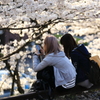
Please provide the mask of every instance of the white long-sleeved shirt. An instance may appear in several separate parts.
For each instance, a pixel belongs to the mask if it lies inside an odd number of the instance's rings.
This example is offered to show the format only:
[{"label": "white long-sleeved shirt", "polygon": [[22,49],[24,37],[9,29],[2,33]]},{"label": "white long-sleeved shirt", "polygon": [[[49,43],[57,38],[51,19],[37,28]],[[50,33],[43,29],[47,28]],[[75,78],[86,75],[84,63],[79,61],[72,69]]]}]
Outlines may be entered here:
[{"label": "white long-sleeved shirt", "polygon": [[72,80],[74,79],[74,83],[75,85],[76,76],[76,72],[75,68],[70,61],[66,56],[64,52],[62,51],[60,52],[59,52],[56,54],[52,53],[47,55],[39,64],[39,60],[37,55],[35,55],[33,57],[33,67],[34,71],[38,72],[39,71],[43,69],[48,66],[53,66],[54,68],[55,83],[56,87],[62,85],[64,85],[68,83]]}]

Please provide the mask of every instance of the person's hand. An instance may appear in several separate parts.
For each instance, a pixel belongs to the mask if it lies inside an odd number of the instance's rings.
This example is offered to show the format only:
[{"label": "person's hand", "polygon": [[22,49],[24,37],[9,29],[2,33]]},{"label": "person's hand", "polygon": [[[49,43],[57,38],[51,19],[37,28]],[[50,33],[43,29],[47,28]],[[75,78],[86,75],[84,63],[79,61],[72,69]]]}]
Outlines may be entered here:
[{"label": "person's hand", "polygon": [[35,55],[40,56],[40,54],[38,50],[36,48],[36,51],[34,53]]},{"label": "person's hand", "polygon": [[41,56],[45,55],[44,54],[44,51],[42,47],[39,51]]},{"label": "person's hand", "polygon": [[36,49],[34,53],[35,55],[42,56],[44,55],[44,49],[43,51],[42,46],[39,51],[36,47]]}]

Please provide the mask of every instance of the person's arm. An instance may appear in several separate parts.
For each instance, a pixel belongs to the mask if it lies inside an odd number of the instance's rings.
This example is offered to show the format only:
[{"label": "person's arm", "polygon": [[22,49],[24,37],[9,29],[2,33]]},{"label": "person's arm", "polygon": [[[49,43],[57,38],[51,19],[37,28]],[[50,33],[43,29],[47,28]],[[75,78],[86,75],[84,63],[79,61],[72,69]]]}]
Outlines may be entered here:
[{"label": "person's arm", "polygon": [[33,69],[36,73],[37,72],[41,70],[50,65],[50,61],[49,57],[45,57],[39,64],[39,60],[38,62],[39,58],[37,55],[34,55],[33,58]]},{"label": "person's arm", "polygon": [[73,64],[76,69],[77,69],[77,68],[79,61],[79,57],[77,55],[73,54],[71,56],[72,65]]}]

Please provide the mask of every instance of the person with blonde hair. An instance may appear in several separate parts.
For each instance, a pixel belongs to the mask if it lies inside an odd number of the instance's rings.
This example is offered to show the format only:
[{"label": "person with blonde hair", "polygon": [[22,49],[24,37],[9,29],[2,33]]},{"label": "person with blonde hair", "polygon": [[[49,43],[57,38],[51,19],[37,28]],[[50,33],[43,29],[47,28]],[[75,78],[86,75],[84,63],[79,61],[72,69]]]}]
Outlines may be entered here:
[{"label": "person with blonde hair", "polygon": [[55,88],[57,89],[57,90],[61,92],[62,91],[73,88],[75,85],[76,76],[76,72],[75,68],[70,61],[66,56],[64,52],[62,51],[58,41],[57,38],[52,35],[48,35],[44,40],[43,46],[43,50],[45,54],[45,55],[44,59],[40,62],[38,62],[39,57],[37,57],[39,56],[35,54],[33,57],[33,68],[35,72],[38,72],[42,70],[47,67],[52,66],[53,66],[54,76],[55,81],[54,79]]}]

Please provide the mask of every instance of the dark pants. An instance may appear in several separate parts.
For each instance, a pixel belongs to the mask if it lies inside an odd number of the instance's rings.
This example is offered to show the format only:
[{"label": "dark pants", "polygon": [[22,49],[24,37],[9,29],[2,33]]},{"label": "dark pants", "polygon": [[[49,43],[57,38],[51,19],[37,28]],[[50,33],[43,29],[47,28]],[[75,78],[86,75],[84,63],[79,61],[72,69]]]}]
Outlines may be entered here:
[{"label": "dark pants", "polygon": [[60,93],[64,92],[68,92],[73,88],[67,89],[61,86],[57,86],[59,87],[56,87],[56,91],[60,92]]},{"label": "dark pants", "polygon": [[42,70],[38,72],[37,73],[37,79],[42,79],[44,81],[49,82],[47,83],[51,86],[49,87],[55,88],[55,84],[54,71],[53,66],[48,66]]}]

